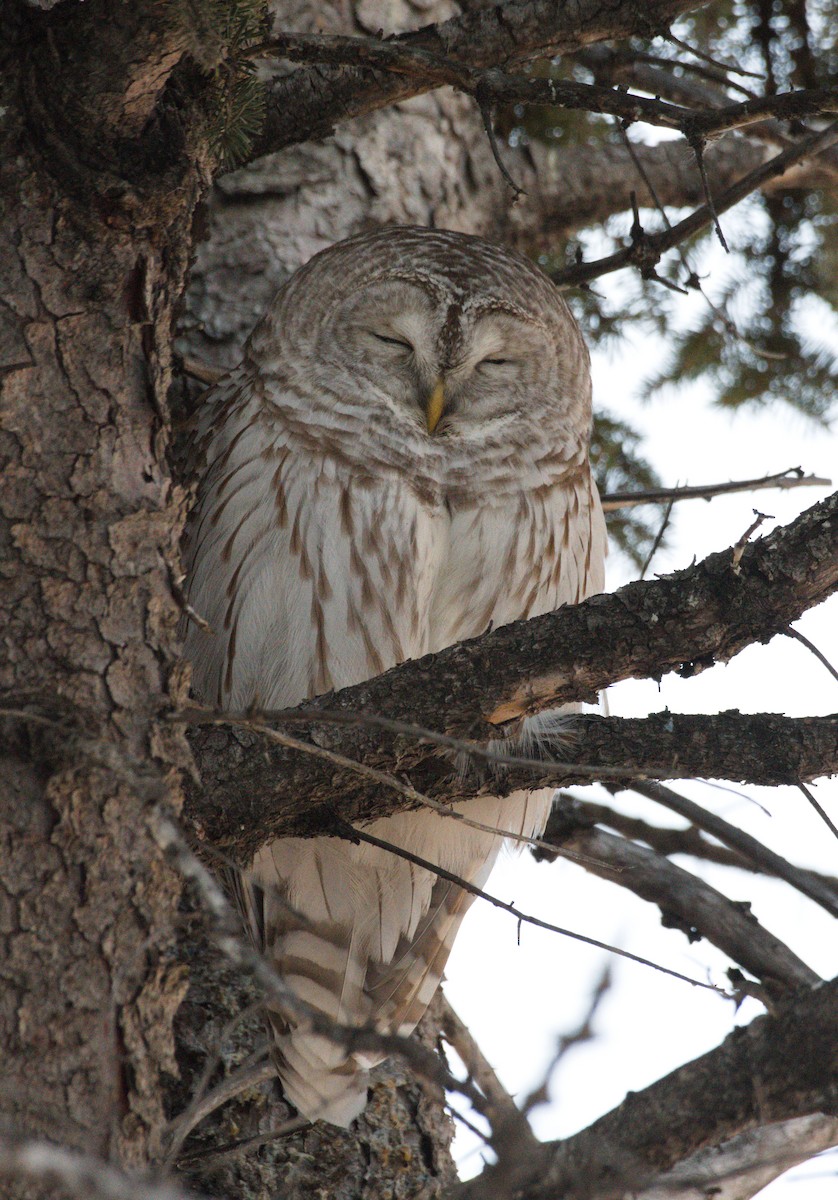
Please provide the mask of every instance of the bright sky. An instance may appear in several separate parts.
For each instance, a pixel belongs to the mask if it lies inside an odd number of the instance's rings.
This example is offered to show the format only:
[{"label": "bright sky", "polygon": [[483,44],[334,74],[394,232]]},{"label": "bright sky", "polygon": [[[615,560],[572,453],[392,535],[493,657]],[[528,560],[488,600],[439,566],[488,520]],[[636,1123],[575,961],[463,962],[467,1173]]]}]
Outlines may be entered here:
[{"label": "bright sky", "polygon": [[[530,926],[518,929],[515,919],[478,901],[472,908],[449,963],[446,993],[511,1092],[520,1096],[540,1083],[560,1035],[572,1032],[586,1012],[593,986],[609,960],[614,980],[595,1018],[595,1039],[570,1051],[551,1081],[551,1103],[535,1111],[532,1121],[539,1138],[568,1136],[622,1101],[627,1090],[641,1089],[676,1067],[715,1047],[735,1024],[747,1023],[764,1010],[749,999],[736,1014],[731,1002],[645,968]],[[648,455],[666,483],[703,483],[755,477],[793,467],[838,480],[838,439],[789,410],[730,415],[711,408],[700,388],[670,393],[642,408],[635,393],[641,376],[653,370],[660,346],[635,341],[613,358],[594,352],[594,399],[646,433]],[[486,889],[522,909],[699,978],[725,984],[726,957],[703,941],[690,945],[683,934],[661,928],[658,911],[619,886],[598,880],[570,862],[536,865],[527,854],[504,856]],[[660,684],[629,681],[608,691],[613,715],[642,715],[668,708],[677,712],[771,711],[795,715],[834,713],[838,684],[802,644],[778,637],[768,646],[756,646],[690,681],[669,676]],[[838,845],[796,789],[731,789],[695,782],[674,785],[694,800],[740,826],[795,863],[838,874]],[[677,504],[668,548],[657,553],[649,574],[673,570],[733,544],[751,523],[754,508],[777,517],[759,532],[790,521],[832,489],[798,489]],[[826,978],[838,972],[838,939],[827,913],[783,884],[716,867],[702,866],[702,877],[735,900],[749,900],[759,921]],[[792,1171],[763,1190],[760,1200],[835,1200],[838,1150]],[[838,665],[838,596],[803,617],[797,627]],[[659,824],[680,825],[677,818],[643,799],[623,793],[618,806]],[[456,1142],[463,1175],[480,1171],[482,1143],[466,1130]],[[613,556],[607,586],[611,591],[634,577],[631,566]],[[838,783],[817,784],[818,799],[838,819]]]}]

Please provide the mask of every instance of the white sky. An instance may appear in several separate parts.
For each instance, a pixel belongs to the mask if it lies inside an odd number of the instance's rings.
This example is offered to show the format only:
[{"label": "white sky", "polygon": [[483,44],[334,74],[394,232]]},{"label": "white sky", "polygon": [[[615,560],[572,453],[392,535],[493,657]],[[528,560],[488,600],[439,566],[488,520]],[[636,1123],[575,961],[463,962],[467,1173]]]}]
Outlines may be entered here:
[{"label": "white sky", "polygon": [[[469,914],[448,965],[446,994],[514,1095],[539,1084],[560,1035],[572,1032],[587,1010],[593,986],[608,957],[614,981],[595,1019],[596,1039],[569,1052],[551,1083],[552,1102],[533,1113],[534,1131],[544,1140],[569,1135],[621,1102],[627,1090],[638,1090],[718,1044],[735,1024],[747,1023],[764,1010],[753,1000],[739,1010],[715,995],[551,933],[524,926],[519,937],[515,919],[478,901]],[[594,351],[594,399],[647,434],[647,454],[666,483],[700,483],[751,478],[796,466],[821,476],[838,477],[838,439],[788,409],[729,414],[711,408],[701,387],[669,393],[646,408],[635,395],[641,377],[653,370],[661,346],[636,340],[612,359]],[[684,935],[661,927],[657,908],[565,861],[537,865],[525,854],[504,856],[486,889],[526,911],[627,949],[695,977],[726,985],[727,958],[703,941],[690,945]],[[613,715],[642,715],[668,708],[676,712],[769,711],[800,715],[835,712],[838,685],[802,644],[779,637],[691,680],[628,681],[608,691]],[[838,874],[838,845],[798,791],[790,788],[725,790],[698,781],[674,786],[798,864]],[[657,553],[649,574],[673,570],[733,544],[751,523],[754,507],[776,516],[759,533],[789,522],[831,489],[798,489],[677,504],[668,548]],[[787,886],[718,867],[703,866],[701,876],[734,899],[750,901],[757,918],[825,978],[838,972],[838,939],[828,914]],[[763,1190],[761,1200],[834,1200],[838,1175],[837,1151],[796,1169]],[[838,596],[805,616],[796,626],[837,664]],[[640,798],[623,793],[618,806],[659,824],[683,825],[676,817]],[[456,1147],[464,1177],[481,1169],[481,1142],[466,1130],[459,1135]],[[607,589],[613,590],[634,577],[630,565],[611,556]],[[838,818],[838,783],[818,784],[818,799]]]}]

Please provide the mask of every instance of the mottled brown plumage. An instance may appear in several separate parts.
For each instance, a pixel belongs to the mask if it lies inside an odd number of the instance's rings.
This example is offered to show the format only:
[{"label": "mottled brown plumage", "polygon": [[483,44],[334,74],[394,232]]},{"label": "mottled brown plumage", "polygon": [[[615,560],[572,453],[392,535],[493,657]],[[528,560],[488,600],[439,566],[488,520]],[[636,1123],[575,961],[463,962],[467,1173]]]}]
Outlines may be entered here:
[{"label": "mottled brown plumage", "polygon": [[[317,255],[287,283],[247,346],[243,364],[210,392],[200,416],[200,483],[186,548],[190,604],[208,620],[212,633],[190,624],[185,641],[197,696],[225,710],[285,707],[332,688],[344,687],[494,626],[576,602],[602,587],[606,534],[589,463],[590,383],[587,351],[566,304],[549,280],[527,260],[473,237],[402,227],[352,239]],[[381,849],[329,839],[284,839],[263,847],[240,878],[239,899],[257,942],[302,997],[336,1020],[405,1033],[413,1028],[432,997],[470,896],[460,889]],[[349,1056],[331,1041],[289,1027],[272,1012],[277,1069],[288,1097],[305,1115],[347,1125],[365,1103],[369,1056]],[[494,863],[501,838],[420,810],[373,823],[371,832],[481,886]],[[496,829],[532,835],[546,820],[550,792],[475,799],[462,806],[465,814]]]}]

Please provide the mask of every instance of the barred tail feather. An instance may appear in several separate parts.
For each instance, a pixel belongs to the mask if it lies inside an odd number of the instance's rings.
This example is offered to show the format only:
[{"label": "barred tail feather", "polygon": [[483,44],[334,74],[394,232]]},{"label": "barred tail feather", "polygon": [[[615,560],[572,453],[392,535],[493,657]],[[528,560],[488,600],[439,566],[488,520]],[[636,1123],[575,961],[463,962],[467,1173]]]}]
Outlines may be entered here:
[{"label": "barred tail feather", "polygon": [[[334,1022],[406,1035],[415,1028],[435,994],[460,925],[474,898],[470,892],[384,849],[332,839],[284,839],[265,846],[237,882],[237,898],[260,949],[299,998]],[[374,833],[482,889],[503,843],[503,831],[530,836],[544,826],[552,792],[545,789],[534,793],[520,792],[504,799],[485,795],[459,806],[464,815],[493,827],[498,833],[482,831],[428,812],[403,813],[371,824]],[[267,1013],[274,1044],[272,1052],[285,1094],[303,1116],[347,1127],[365,1106],[370,1070],[384,1055],[346,1051],[336,1040],[294,1027],[270,1004]]]}]

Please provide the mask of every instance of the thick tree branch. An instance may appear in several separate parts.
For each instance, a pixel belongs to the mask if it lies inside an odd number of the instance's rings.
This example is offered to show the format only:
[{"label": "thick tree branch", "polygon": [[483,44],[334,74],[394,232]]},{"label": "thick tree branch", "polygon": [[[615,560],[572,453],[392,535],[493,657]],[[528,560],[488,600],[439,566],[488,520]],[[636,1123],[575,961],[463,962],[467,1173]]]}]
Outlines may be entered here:
[{"label": "thick tree branch", "polygon": [[[571,6],[557,5],[549,0],[509,0],[502,4],[474,8],[442,24],[391,38],[387,44],[417,49],[479,69],[525,61],[540,55],[564,53],[603,39],[664,31],[677,16],[698,6],[695,0],[651,0],[641,16],[634,4],[621,2],[606,4],[599,0],[584,0]],[[291,72],[271,84],[266,123],[252,153],[253,159],[291,144],[329,136],[336,124],[425,91],[438,84],[368,68],[315,66]]]},{"label": "thick tree branch", "polygon": [[838,112],[838,87],[787,92],[709,108],[702,111],[597,84],[507,74],[496,67],[484,69],[443,57],[393,39],[389,40],[310,34],[281,33],[257,50],[295,61],[359,67],[371,66],[413,80],[418,90],[447,84],[474,96],[486,110],[501,105],[520,104],[616,115],[628,123],[639,121],[679,131],[689,138],[709,136],[772,118],[786,120]]},{"label": "thick tree branch", "polygon": [[[731,551],[715,554],[693,567],[652,582],[638,583],[546,616],[502,628],[419,661],[407,663],[377,679],[308,704],[295,716],[294,735],[380,770],[411,773],[411,785],[434,798],[461,799],[479,789],[481,781],[459,779],[451,756],[407,733],[385,732],[372,721],[357,723],[359,714],[373,714],[483,743],[492,737],[492,726],[567,700],[591,699],[607,684],[629,677],[659,677],[672,669],[688,676],[732,657],[745,646],[768,639],[838,588],[838,494],[807,511],[791,525],[747,546],[735,570]],[[504,792],[540,781],[557,785],[597,776],[625,783],[627,763],[651,777],[715,776],[778,783],[810,779],[838,768],[838,720],[831,718],[792,719],[770,716],[693,717],[662,714],[645,720],[615,721],[591,716],[573,719],[573,742],[560,751],[567,762],[585,762],[590,770],[509,767],[490,786]],[[408,805],[376,784],[297,752],[271,746],[245,717],[238,728],[192,729],[190,738],[205,788],[192,790],[191,813],[198,829],[211,840],[248,854],[270,834],[323,828],[323,806],[338,807],[342,818],[355,821]],[[317,721],[317,713],[332,714],[347,724]]]},{"label": "thick tree branch", "polygon": [[[823,1112],[834,1112],[838,1071],[838,980],[805,992],[783,1006],[776,1015],[759,1017],[746,1028],[734,1030],[720,1047],[684,1066],[639,1093],[630,1093],[622,1104],[576,1136],[544,1147],[543,1155],[523,1162],[516,1183],[521,1200],[571,1200],[585,1195],[586,1200],[619,1200],[629,1191],[638,1194],[662,1173],[705,1147],[718,1145],[757,1127]],[[457,1200],[486,1200],[493,1195],[493,1169],[457,1189]]]},{"label": "thick tree branch", "polygon": [[[666,712],[637,720],[583,716],[568,719],[567,738],[557,748],[559,760],[510,759],[488,780],[484,771],[462,775],[456,757],[441,753],[430,732],[423,740],[421,727],[404,726],[401,736],[383,732],[375,719],[329,728],[327,724],[347,716],[334,710],[313,721],[310,710],[299,714],[313,743],[311,751],[274,744],[271,728],[253,717],[189,710],[175,718],[195,723],[189,734],[205,786],[189,786],[189,814],[202,837],[238,856],[249,856],[270,837],[329,832],[336,816],[345,821],[365,821],[417,805],[401,780],[409,770],[412,787],[435,802],[457,803],[488,791],[505,797],[517,789],[630,779],[717,778],[774,786],[838,773],[838,716],[794,719],[770,714],[747,716],[734,712],[711,716],[678,715]],[[353,749],[346,762],[358,761],[358,769],[322,761],[323,742]],[[368,770],[379,772],[382,762],[398,773],[391,790],[381,778],[369,781]],[[294,719],[283,714],[269,714],[277,724]]]},{"label": "thick tree branch", "polygon": [[731,1139],[719,1147],[712,1146],[698,1152],[655,1181],[651,1188],[633,1196],[633,1200],[738,1200],[755,1197],[773,1180],[799,1164],[834,1146],[838,1141],[838,1119],[820,1113],[758,1128]]}]

